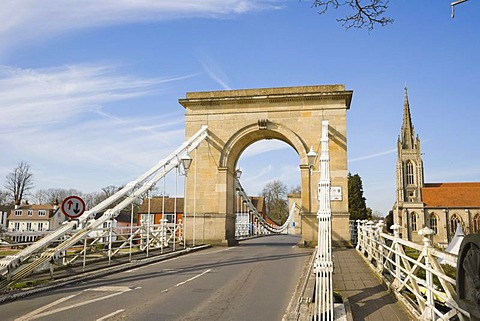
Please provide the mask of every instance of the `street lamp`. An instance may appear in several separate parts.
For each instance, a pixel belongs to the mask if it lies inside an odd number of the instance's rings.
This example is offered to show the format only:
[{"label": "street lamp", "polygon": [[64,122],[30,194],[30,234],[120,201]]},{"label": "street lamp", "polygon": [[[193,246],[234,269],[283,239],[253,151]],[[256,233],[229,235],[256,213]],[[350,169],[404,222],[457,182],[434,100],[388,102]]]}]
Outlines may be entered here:
[{"label": "street lamp", "polygon": [[186,221],[187,213],[186,215],[187,203],[187,174],[189,169],[192,162],[192,159],[187,153],[180,158],[180,162],[182,166],[184,169],[185,178],[184,191],[184,210],[183,227],[184,233],[183,231],[184,237],[184,247],[185,249],[187,244],[186,241],[186,231],[187,233],[186,225]]},{"label": "street lamp", "polygon": [[184,168],[185,174],[186,175],[189,169],[192,162],[192,158],[187,154],[186,154],[180,158],[180,162],[183,168]]},{"label": "street lamp", "polygon": [[310,150],[307,154],[308,164],[311,170],[313,170],[314,164],[316,159],[318,155],[313,149],[313,146],[311,146]]},{"label": "street lamp", "polygon": [[240,178],[242,174],[242,170],[239,168],[237,168],[235,172],[235,175],[237,179],[241,179]]}]

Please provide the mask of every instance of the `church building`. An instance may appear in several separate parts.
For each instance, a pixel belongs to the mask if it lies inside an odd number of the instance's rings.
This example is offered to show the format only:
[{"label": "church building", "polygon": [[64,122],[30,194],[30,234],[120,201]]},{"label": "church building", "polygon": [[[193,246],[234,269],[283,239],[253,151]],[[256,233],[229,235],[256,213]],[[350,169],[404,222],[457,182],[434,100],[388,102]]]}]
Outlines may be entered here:
[{"label": "church building", "polygon": [[445,247],[454,236],[458,224],[460,224],[465,234],[480,233],[480,182],[448,183],[424,183],[424,170],[419,137],[415,133],[411,117],[407,88],[405,88],[404,101],[403,122],[400,135],[397,144],[396,187],[396,201],[393,209],[394,223],[401,226],[401,238],[421,244],[422,238],[417,232],[424,227],[428,227],[435,231],[433,242],[437,245]]}]

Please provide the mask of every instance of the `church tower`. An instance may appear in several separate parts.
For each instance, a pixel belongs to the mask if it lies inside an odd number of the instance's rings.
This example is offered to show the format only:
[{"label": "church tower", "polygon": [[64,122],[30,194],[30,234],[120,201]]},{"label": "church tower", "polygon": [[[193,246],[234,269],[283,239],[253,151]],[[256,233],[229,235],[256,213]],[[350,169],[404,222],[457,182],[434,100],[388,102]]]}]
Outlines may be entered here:
[{"label": "church tower", "polygon": [[424,175],[423,162],[421,157],[420,142],[419,137],[415,135],[414,127],[412,123],[407,89],[405,86],[404,99],[404,103],[403,122],[401,130],[397,143],[396,187],[396,207],[409,207],[407,203],[422,203],[421,187],[424,187]]}]

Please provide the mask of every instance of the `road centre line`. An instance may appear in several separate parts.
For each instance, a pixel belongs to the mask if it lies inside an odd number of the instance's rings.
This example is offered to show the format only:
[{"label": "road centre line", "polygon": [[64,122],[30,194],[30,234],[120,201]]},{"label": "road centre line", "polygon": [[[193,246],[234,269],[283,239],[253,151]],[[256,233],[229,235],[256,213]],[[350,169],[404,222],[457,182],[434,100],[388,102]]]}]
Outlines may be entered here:
[{"label": "road centre line", "polygon": [[175,287],[178,287],[187,283],[210,272],[212,270],[210,269],[207,270],[193,277],[186,280],[175,285]]},{"label": "road centre line", "polygon": [[[180,256],[176,257],[157,262],[150,264],[138,267],[130,270],[124,271],[124,273],[130,273],[135,272],[141,269],[146,268],[150,266],[154,266],[175,260],[177,260],[185,257],[183,256]],[[230,247],[226,248],[223,248],[215,251],[209,252],[201,252],[195,253],[191,256],[214,254],[234,249],[234,247]]]},{"label": "road centre line", "polygon": [[120,309],[120,310],[115,311],[96,320],[97,321],[102,321],[107,319],[111,317],[124,311],[125,311],[124,309]]}]

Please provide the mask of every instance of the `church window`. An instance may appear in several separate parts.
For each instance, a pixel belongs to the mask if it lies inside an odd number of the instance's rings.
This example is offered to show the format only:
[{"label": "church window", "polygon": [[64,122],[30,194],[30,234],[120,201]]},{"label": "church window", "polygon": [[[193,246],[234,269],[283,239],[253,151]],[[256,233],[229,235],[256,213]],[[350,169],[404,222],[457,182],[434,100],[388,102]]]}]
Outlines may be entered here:
[{"label": "church window", "polygon": [[454,235],[456,231],[457,227],[458,224],[461,223],[461,219],[455,214],[451,217],[450,222],[450,231],[451,235]]},{"label": "church window", "polygon": [[438,231],[437,225],[438,219],[436,215],[437,214],[431,213],[429,219],[430,227],[437,235]]},{"label": "church window", "polygon": [[414,211],[411,215],[411,230],[413,231],[417,231],[417,215]]},{"label": "church window", "polygon": [[480,233],[480,214],[476,214],[473,220],[473,232],[476,233]]},{"label": "church window", "polygon": [[414,169],[413,162],[409,161],[406,164],[406,177],[407,185],[411,185],[414,184]]}]

